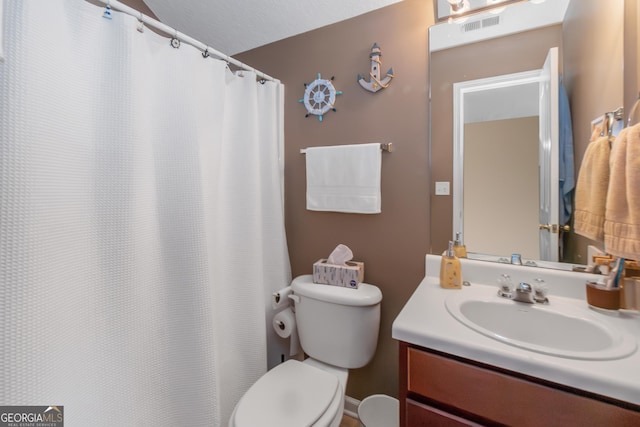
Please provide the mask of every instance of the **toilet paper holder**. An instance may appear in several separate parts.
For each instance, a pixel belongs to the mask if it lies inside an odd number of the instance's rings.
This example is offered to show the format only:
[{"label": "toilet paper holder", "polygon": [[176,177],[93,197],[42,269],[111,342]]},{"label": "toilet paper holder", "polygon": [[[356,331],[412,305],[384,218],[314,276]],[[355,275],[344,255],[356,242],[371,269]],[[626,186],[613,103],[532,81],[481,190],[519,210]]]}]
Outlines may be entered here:
[{"label": "toilet paper holder", "polygon": [[[286,297],[296,303],[300,302],[300,297],[296,295],[291,294],[287,294]],[[275,321],[276,325],[278,326],[280,330],[284,330],[285,326],[283,322],[281,321]],[[280,297],[279,293],[274,293],[275,302],[279,304]]]},{"label": "toilet paper holder", "polygon": [[[272,309],[277,312],[281,308],[289,306],[289,302],[291,298],[291,292],[292,294],[291,285],[272,293]],[[292,299],[295,301],[300,301],[298,300]]]},{"label": "toilet paper holder", "polygon": [[[288,295],[283,295],[281,296],[285,296],[295,302],[299,302],[300,301],[299,297],[295,296],[296,295],[286,294]],[[281,293],[277,292],[273,294],[275,302],[276,303],[280,303],[281,295]]]}]

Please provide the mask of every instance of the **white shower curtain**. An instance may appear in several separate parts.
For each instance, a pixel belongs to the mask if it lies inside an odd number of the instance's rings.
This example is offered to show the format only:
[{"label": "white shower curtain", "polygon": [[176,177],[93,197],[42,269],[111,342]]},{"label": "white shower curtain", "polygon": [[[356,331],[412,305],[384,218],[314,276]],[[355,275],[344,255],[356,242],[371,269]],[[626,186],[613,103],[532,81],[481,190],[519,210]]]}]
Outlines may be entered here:
[{"label": "white shower curtain", "polygon": [[177,49],[149,29],[139,34],[135,18],[113,11],[111,20],[101,18],[104,9],[81,0],[5,1],[5,60],[0,69],[0,405],[64,405],[65,426],[224,426],[238,398],[266,369],[266,309],[271,292],[289,284],[290,276],[282,208],[282,86],[276,82],[257,83],[254,74],[233,75],[222,61],[203,58],[199,51],[185,44]]}]

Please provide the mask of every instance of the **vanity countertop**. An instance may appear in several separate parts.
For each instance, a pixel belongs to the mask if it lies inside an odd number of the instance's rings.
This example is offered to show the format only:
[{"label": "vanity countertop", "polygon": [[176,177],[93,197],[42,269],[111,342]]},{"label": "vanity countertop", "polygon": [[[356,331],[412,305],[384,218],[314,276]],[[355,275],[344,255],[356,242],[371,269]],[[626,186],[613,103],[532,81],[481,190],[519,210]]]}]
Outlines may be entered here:
[{"label": "vanity countertop", "polygon": [[[512,371],[630,403],[640,406],[640,349],[621,359],[607,360],[580,360],[549,355],[520,348],[491,338],[477,332],[466,326],[451,315],[445,305],[446,298],[455,292],[465,292],[465,287],[461,290],[442,289],[439,285],[439,274],[440,256],[426,255],[426,275],[393,323],[392,334],[394,339]],[[544,278],[549,288],[550,305],[555,301],[582,307],[588,307],[585,298],[584,282],[596,278],[588,274],[521,266],[516,266],[461,259],[463,280],[470,281],[472,287],[482,286],[493,292],[497,292],[496,278],[501,274],[510,274],[515,283],[526,281],[530,283],[536,278]],[[608,323],[640,340],[640,317],[637,313],[611,312],[589,309],[605,318]]]}]

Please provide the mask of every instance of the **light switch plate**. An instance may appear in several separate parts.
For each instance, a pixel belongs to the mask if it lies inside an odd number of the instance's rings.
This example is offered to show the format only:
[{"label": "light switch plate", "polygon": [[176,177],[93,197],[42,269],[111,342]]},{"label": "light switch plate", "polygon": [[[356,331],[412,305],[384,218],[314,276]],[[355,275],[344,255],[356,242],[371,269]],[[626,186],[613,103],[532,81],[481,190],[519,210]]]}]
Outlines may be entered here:
[{"label": "light switch plate", "polygon": [[435,194],[438,195],[450,195],[450,182],[436,182],[435,185]]}]

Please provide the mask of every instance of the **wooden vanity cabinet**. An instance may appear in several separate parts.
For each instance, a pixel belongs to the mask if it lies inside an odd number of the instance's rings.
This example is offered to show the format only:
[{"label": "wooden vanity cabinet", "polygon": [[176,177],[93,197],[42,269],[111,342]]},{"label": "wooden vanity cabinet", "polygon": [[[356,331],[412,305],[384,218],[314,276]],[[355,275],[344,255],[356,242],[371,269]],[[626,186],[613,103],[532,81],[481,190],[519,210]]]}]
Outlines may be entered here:
[{"label": "wooden vanity cabinet", "polygon": [[518,426],[640,426],[640,407],[572,389],[515,373],[400,342],[400,427],[501,425]]}]

